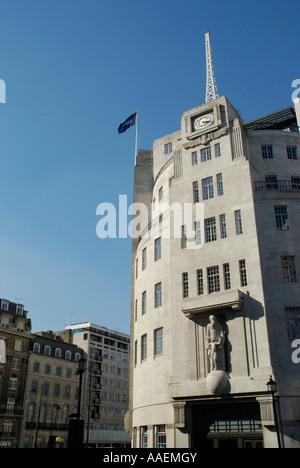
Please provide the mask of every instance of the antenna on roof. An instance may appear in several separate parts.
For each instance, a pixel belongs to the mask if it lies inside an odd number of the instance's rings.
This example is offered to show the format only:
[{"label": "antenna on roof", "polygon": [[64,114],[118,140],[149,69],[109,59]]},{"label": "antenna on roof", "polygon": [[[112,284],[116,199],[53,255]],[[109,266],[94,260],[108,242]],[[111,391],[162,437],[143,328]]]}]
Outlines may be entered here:
[{"label": "antenna on roof", "polygon": [[218,94],[215,77],[214,73],[212,55],[210,39],[210,31],[206,31],[205,34],[206,61],[206,103],[211,101],[219,97]]},{"label": "antenna on roof", "polygon": [[23,300],[23,299],[19,297],[15,297],[16,301],[17,301],[16,304],[19,304],[19,301],[22,300]]}]

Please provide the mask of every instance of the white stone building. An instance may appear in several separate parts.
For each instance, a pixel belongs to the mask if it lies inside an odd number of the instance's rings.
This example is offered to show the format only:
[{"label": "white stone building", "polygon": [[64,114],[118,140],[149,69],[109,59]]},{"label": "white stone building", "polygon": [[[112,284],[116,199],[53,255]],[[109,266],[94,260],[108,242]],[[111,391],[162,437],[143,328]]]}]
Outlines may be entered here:
[{"label": "white stone building", "polygon": [[[130,406],[128,421],[133,447],[199,448],[216,447],[277,447],[279,442],[284,447],[300,447],[300,366],[292,357],[300,335],[300,164],[299,103],[282,110],[245,124],[239,114],[224,96],[182,114],[180,131],[154,141],[153,150],[139,151],[135,168],[134,189],[134,202],[146,204],[148,215],[138,215],[142,228],[141,236],[133,239],[132,252],[131,371]],[[266,389],[270,376],[277,382],[276,406],[277,424],[273,413],[272,396]],[[150,209],[154,202],[155,208],[153,217]],[[180,207],[186,216],[180,216]]]}]

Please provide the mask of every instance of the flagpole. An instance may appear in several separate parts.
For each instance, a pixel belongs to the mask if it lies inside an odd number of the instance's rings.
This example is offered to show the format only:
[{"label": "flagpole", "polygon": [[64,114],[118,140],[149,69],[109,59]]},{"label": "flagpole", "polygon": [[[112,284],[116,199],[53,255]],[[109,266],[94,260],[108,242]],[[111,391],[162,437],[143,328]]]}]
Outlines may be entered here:
[{"label": "flagpole", "polygon": [[137,108],[136,124],[136,133],[135,150],[135,166],[136,164],[137,155],[138,147],[138,110]]}]

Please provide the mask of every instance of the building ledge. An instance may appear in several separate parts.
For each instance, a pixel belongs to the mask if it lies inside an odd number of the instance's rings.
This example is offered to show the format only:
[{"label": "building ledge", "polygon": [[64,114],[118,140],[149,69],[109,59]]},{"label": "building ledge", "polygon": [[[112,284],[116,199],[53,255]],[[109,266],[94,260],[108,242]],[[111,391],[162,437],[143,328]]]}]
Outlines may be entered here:
[{"label": "building ledge", "polygon": [[236,288],[231,290],[214,293],[208,295],[198,296],[183,299],[181,305],[182,311],[186,317],[191,318],[203,313],[215,312],[224,309],[230,308],[234,311],[238,311],[242,309],[243,303],[242,292]]}]

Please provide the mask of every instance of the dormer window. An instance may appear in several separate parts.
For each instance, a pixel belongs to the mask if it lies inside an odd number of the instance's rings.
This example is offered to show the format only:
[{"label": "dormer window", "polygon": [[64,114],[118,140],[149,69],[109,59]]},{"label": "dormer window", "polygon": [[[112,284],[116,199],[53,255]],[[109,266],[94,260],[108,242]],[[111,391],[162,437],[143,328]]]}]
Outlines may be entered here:
[{"label": "dormer window", "polygon": [[9,301],[2,299],[1,302],[1,309],[5,311],[8,311],[9,307]]},{"label": "dormer window", "polygon": [[24,306],[19,304],[17,304],[16,313],[19,315],[24,315]]},{"label": "dormer window", "polygon": [[46,355],[50,356],[51,352],[51,347],[47,345],[44,347],[44,355]]},{"label": "dormer window", "polygon": [[56,348],[55,351],[55,357],[60,358],[61,356],[61,349],[60,348]]}]

